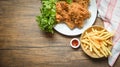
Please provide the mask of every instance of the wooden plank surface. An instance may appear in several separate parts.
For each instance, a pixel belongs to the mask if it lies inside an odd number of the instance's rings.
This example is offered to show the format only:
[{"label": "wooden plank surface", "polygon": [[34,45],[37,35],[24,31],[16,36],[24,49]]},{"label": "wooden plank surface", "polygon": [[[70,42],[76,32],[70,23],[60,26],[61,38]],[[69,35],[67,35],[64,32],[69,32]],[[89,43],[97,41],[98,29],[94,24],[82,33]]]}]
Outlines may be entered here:
[{"label": "wooden plank surface", "polygon": [[[41,5],[40,0],[0,0],[0,67],[84,67],[82,66],[89,67],[109,67],[107,62],[107,58],[101,59],[93,59],[89,57],[83,52],[81,48],[75,50],[70,47],[69,42],[73,37],[69,37],[62,35],[57,32],[55,32],[52,36],[51,34],[42,32],[39,28],[35,19],[36,16],[40,13],[39,10],[39,9]],[[97,18],[95,24],[93,25],[99,25],[103,26],[101,19]],[[117,63],[116,61],[115,67],[119,67],[120,60],[118,57]],[[78,38],[81,36],[76,36],[74,37]]]}]

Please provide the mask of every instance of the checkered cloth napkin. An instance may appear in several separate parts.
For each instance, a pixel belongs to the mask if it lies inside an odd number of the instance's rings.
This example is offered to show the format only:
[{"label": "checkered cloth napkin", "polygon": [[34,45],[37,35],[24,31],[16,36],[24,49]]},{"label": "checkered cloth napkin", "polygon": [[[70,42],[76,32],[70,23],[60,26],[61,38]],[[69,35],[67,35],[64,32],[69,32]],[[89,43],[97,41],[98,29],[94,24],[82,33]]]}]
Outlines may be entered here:
[{"label": "checkered cloth napkin", "polygon": [[97,4],[98,11],[98,15],[101,19],[102,17],[103,23],[104,21],[104,26],[108,31],[113,32],[114,32],[113,43],[114,44],[112,50],[112,56],[109,56],[108,60],[108,64],[112,67],[117,59],[120,53],[120,0],[96,0]]}]

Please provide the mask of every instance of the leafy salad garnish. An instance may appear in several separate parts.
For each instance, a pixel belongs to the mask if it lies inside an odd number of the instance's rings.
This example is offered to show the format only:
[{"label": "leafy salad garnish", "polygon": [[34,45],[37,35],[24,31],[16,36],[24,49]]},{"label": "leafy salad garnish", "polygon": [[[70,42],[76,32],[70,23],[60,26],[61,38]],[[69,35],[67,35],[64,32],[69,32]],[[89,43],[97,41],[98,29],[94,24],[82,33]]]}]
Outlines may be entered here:
[{"label": "leafy salad garnish", "polygon": [[[54,32],[53,28],[56,23],[56,18],[55,20],[56,12],[56,2],[59,0],[42,0],[42,7],[40,9],[41,13],[38,17],[37,15],[36,21],[37,21],[39,26],[41,29],[42,30],[46,32],[54,33]],[[69,3],[70,3],[73,1],[71,0],[65,0]]]}]

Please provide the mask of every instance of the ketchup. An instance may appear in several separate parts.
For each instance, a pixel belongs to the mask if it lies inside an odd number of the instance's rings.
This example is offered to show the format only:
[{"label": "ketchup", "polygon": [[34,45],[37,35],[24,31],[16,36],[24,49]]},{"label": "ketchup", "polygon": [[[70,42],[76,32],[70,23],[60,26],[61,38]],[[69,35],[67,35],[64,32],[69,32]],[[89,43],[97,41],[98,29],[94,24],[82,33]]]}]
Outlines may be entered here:
[{"label": "ketchup", "polygon": [[78,41],[77,40],[73,40],[72,43],[73,46],[77,46],[78,45]]}]

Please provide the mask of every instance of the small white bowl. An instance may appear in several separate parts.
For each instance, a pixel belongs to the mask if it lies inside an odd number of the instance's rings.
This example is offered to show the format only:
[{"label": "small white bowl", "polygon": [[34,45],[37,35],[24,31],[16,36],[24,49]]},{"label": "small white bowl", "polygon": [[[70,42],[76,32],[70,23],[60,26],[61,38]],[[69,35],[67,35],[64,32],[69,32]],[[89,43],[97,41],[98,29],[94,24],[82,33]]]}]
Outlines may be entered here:
[{"label": "small white bowl", "polygon": [[78,48],[80,46],[80,42],[78,38],[73,38],[72,40],[71,38],[70,45],[72,48]]}]

